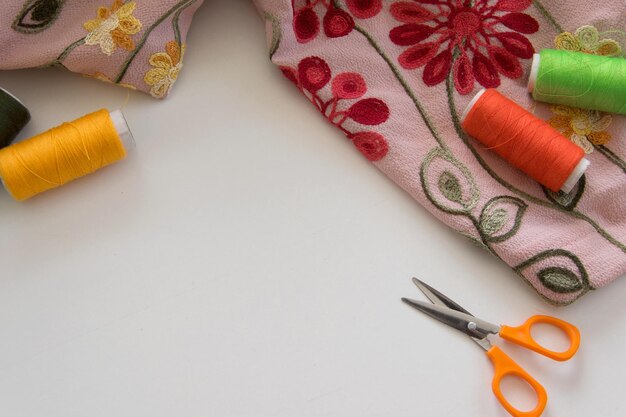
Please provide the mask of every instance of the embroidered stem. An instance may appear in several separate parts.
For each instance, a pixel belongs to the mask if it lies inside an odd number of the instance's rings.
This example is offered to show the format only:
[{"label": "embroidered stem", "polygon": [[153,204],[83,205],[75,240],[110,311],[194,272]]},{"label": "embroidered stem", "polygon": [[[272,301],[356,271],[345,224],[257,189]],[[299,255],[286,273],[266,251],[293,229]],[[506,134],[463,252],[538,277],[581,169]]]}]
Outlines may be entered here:
[{"label": "embroidered stem", "polygon": [[115,83],[119,83],[122,79],[126,73],[130,65],[136,56],[144,45],[151,32],[158,26],[168,17],[178,10],[183,9],[194,3],[196,0],[182,0],[171,8],[152,24],[144,33],[140,41],[123,64],[119,73],[114,80]]},{"label": "embroidered stem", "polygon": [[398,69],[366,30],[355,24],[354,30],[362,34],[367,39],[370,44],[383,59],[389,67],[398,81],[412,101],[420,114],[425,124],[434,138],[443,149],[449,151],[448,147],[440,137],[428,115],[418,99]]},{"label": "embroidered stem", "polygon": [[[584,214],[576,210],[570,211],[563,211],[566,213],[570,213],[572,216],[585,221],[589,224],[604,238],[609,242],[618,248],[623,252],[626,253],[626,245],[616,239],[610,234],[606,231],[595,221]],[[554,207],[562,211],[559,207]]]},{"label": "embroidered stem", "polygon": [[330,101],[332,101],[332,105],[329,117],[329,119],[333,119],[337,114],[337,106],[339,99],[336,97],[335,97]]},{"label": "embroidered stem", "polygon": [[499,255],[491,246],[488,240],[485,235],[482,231],[479,222],[479,220],[470,213],[467,213],[466,216],[471,221],[479,235],[480,239],[479,240],[482,245],[493,255],[499,259],[504,261]]},{"label": "embroidered stem", "polygon": [[591,225],[602,237],[625,253],[626,253],[626,246],[616,239],[593,220],[584,214],[576,210],[568,211],[559,206],[531,195],[515,187],[506,181],[488,166],[477,151],[472,145],[467,134],[462,130],[454,101],[454,92],[451,74],[446,81],[446,87],[448,99],[448,103],[454,127],[458,135],[474,156],[483,169],[495,180],[510,191],[525,199],[538,205],[557,210],[582,220]]},{"label": "embroidered stem", "polygon": [[280,23],[277,17],[268,12],[264,12],[264,18],[270,21],[272,26],[272,35],[271,44],[269,48],[269,55],[270,61],[278,49],[280,45],[282,38],[282,34],[281,30]]},{"label": "embroidered stem", "polygon": [[541,0],[533,0],[533,3],[535,6],[541,13],[548,22],[560,33],[564,32],[563,28],[558,24],[554,18],[547,10],[540,1]]},{"label": "embroidered stem", "polygon": [[[365,29],[357,25],[355,25],[354,29],[363,35],[367,39],[370,44],[383,59],[391,70],[407,94],[411,99],[421,116],[424,122],[436,141],[446,152],[450,152],[449,149],[445,143],[440,137],[428,115],[416,96],[402,75],[399,70]],[[479,234],[481,243],[495,256],[500,259],[502,258],[496,253],[482,234],[478,221],[471,214],[467,214],[467,216],[472,222]],[[338,1],[334,1],[337,8],[338,6]]]},{"label": "embroidered stem", "polygon": [[616,154],[609,149],[604,145],[598,145],[600,146],[595,146],[596,150],[603,154],[610,162],[617,166],[626,174],[626,162],[623,160]]},{"label": "embroidered stem", "polygon": [[85,37],[84,37],[74,42],[64,49],[58,57],[54,60],[46,64],[41,65],[40,68],[51,66],[61,65],[67,56],[77,47],[85,43]]},{"label": "embroidered stem", "polygon": [[184,7],[181,7],[174,15],[172,20],[172,24],[175,38],[175,41],[179,44],[177,45],[182,45],[182,41],[181,36],[179,25],[179,20],[180,16],[185,9],[189,6],[197,1],[198,0],[192,0],[191,2]]},{"label": "embroidered stem", "polygon": [[458,233],[468,239],[474,244],[479,247],[489,252],[489,248],[487,248],[485,244],[478,238],[468,233],[462,232],[463,231],[458,231]]}]

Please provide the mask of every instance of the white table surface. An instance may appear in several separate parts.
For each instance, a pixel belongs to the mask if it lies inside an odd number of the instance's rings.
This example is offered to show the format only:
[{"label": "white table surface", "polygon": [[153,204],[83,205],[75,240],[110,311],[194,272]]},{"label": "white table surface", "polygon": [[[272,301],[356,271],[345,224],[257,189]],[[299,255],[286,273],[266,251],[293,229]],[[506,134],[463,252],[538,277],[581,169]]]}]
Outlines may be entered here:
[{"label": "white table surface", "polygon": [[[0,415],[10,417],[383,416],[506,416],[491,393],[492,367],[483,352],[461,335],[401,304],[400,296],[422,297],[408,279],[414,274],[435,285],[484,318],[516,325],[535,313],[554,314],[579,326],[584,340],[579,354],[569,363],[557,363],[509,345],[505,349],[545,386],[551,398],[545,416],[625,416],[624,375],[626,368],[626,280],[620,280],[564,309],[547,305],[507,267],[438,222],[355,151],[342,134],[325,122],[267,60],[263,27],[250,1],[210,0],[199,11],[190,32],[184,71],[170,98],[161,102],[139,93],[116,88],[57,69],[0,72],[0,84],[22,98],[34,115],[22,138],[101,107],[123,108],[138,145],[128,160],[25,203],[14,202],[7,193],[0,192]],[[527,404],[530,397],[521,391],[516,400]]]}]

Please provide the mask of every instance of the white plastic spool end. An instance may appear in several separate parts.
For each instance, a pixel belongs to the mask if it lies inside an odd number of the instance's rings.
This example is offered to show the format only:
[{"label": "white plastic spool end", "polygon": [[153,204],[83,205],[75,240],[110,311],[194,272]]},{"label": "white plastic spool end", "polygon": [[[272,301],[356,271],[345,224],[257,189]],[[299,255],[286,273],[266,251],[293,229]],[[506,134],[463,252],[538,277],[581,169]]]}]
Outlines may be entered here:
[{"label": "white plastic spool end", "polygon": [[540,54],[533,54],[533,60],[531,65],[531,69],[527,86],[528,92],[532,94],[534,90],[539,69],[540,62],[541,56],[540,58]]},{"label": "white plastic spool end", "polygon": [[561,187],[561,191],[565,193],[569,193],[578,182],[587,169],[590,164],[589,160],[583,157],[576,166],[570,175]]},{"label": "white plastic spool end", "polygon": [[463,112],[461,116],[460,122],[462,124],[470,111],[477,102],[480,97],[485,93],[486,89],[484,88],[477,93],[467,105]]},{"label": "white plastic spool end", "polygon": [[125,149],[128,150],[135,148],[136,144],[135,143],[134,138],[126,120],[121,110],[118,109],[110,112],[110,117],[119,136]]}]

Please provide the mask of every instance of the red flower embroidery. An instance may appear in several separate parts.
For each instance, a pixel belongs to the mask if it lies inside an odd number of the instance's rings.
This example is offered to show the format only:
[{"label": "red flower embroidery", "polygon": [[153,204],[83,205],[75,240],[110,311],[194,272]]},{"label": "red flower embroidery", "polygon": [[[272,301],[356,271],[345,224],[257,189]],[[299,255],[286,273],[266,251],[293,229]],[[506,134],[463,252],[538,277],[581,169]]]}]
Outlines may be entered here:
[{"label": "red flower embroidery", "polygon": [[327,37],[332,38],[343,37],[350,33],[354,27],[354,20],[348,13],[335,7],[331,0],[308,0],[304,1],[304,5],[298,8],[295,0],[292,0],[292,6],[294,13],[293,26],[296,38],[301,43],[306,43],[316,38],[319,33],[320,25],[320,20],[316,8],[324,10],[323,23],[324,32]]},{"label": "red flower embroidery", "polygon": [[365,81],[362,76],[357,73],[348,72],[342,73],[334,77],[332,84],[332,91],[334,96],[343,99],[354,99],[359,98],[365,94],[367,88]]},{"label": "red flower embroidery", "polygon": [[375,16],[381,11],[382,7],[382,0],[347,0],[346,4],[350,12],[356,17],[362,19],[367,19]]},{"label": "red flower embroidery", "polygon": [[316,37],[319,32],[320,23],[316,12],[310,7],[305,7],[294,13],[293,25],[297,40],[302,43],[307,42]]},{"label": "red flower embroidery", "polygon": [[323,22],[324,30],[326,35],[331,38],[343,37],[350,33],[354,27],[354,21],[350,15],[344,11],[331,6],[327,11],[324,17]]},{"label": "red flower embroidery", "polygon": [[[352,132],[343,125],[349,119],[361,125],[372,126],[384,123],[389,117],[389,108],[383,101],[377,98],[361,98],[367,93],[367,86],[365,80],[360,74],[353,72],[344,72],[332,77],[330,66],[321,58],[312,55],[301,60],[296,69],[284,66],[280,68],[285,77],[294,83],[328,120],[344,132],[362,154],[371,161],[377,161],[383,158],[388,152],[388,145],[386,139],[378,133],[370,131],[362,131]],[[320,91],[327,86],[329,82],[332,95],[327,101],[321,98]],[[340,105],[347,100],[355,100],[360,99],[346,107]]]},{"label": "red flower embroidery", "polygon": [[331,72],[329,67],[325,61],[318,57],[309,57],[300,61],[298,68],[298,78],[302,87],[312,93],[314,93],[325,86],[329,81],[331,77]]},{"label": "red flower embroidery", "polygon": [[389,116],[389,111],[387,105],[382,100],[375,98],[367,98],[358,101],[347,110],[348,117],[361,124],[366,125],[377,125],[386,121]]},{"label": "red flower embroidery", "polygon": [[[427,3],[429,7],[423,6],[415,2],[401,1],[392,4],[390,11],[394,18],[403,24],[390,30],[390,38],[396,45],[409,47],[398,58],[400,65],[408,70],[424,67],[422,77],[425,84],[431,86],[441,83],[452,70],[456,90],[462,94],[468,94],[473,90],[475,81],[486,87],[497,87],[500,83],[500,74],[513,79],[521,77],[522,69],[519,59],[531,59],[535,49],[523,34],[534,34],[539,28],[537,21],[530,16],[521,12],[531,5],[532,0],[499,0],[492,5],[488,0],[475,0],[472,6],[469,0],[421,0],[421,3]],[[452,60],[455,47],[459,54],[453,65]],[[502,25],[514,31],[501,31]]]},{"label": "red flower embroidery", "polygon": [[378,161],[388,153],[388,146],[386,141],[383,136],[375,132],[369,131],[364,131],[348,136],[353,142],[357,149],[371,161]]}]

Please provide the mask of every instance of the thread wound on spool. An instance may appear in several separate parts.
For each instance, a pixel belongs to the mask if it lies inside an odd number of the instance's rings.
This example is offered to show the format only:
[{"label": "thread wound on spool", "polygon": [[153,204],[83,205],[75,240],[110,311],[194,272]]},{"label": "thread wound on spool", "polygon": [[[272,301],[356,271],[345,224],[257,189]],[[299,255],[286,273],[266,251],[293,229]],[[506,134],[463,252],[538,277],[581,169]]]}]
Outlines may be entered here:
[{"label": "thread wound on spool", "polygon": [[532,85],[532,95],[535,100],[549,103],[566,105],[581,108],[617,113],[626,114],[626,60],[616,57],[600,56],[578,52],[559,50],[544,49],[533,61],[533,66],[537,67],[536,76],[531,76],[529,83],[529,91]]},{"label": "thread wound on spool", "polygon": [[30,113],[26,107],[14,96],[0,87],[0,148],[3,148],[9,145],[30,120]]},{"label": "thread wound on spool", "polygon": [[21,142],[0,150],[0,175],[6,188],[15,199],[22,201],[42,192],[59,186],[123,159],[126,155],[126,151],[107,110],[100,110],[70,122],[68,122]]},{"label": "thread wound on spool", "polygon": [[[518,168],[554,192],[561,190],[570,191],[562,188],[568,181],[584,156],[584,151],[564,137],[552,127],[494,89],[487,89],[473,104],[462,123],[463,129],[489,149],[495,152],[514,166]],[[583,166],[582,172],[575,172],[579,179],[587,166]]]}]

